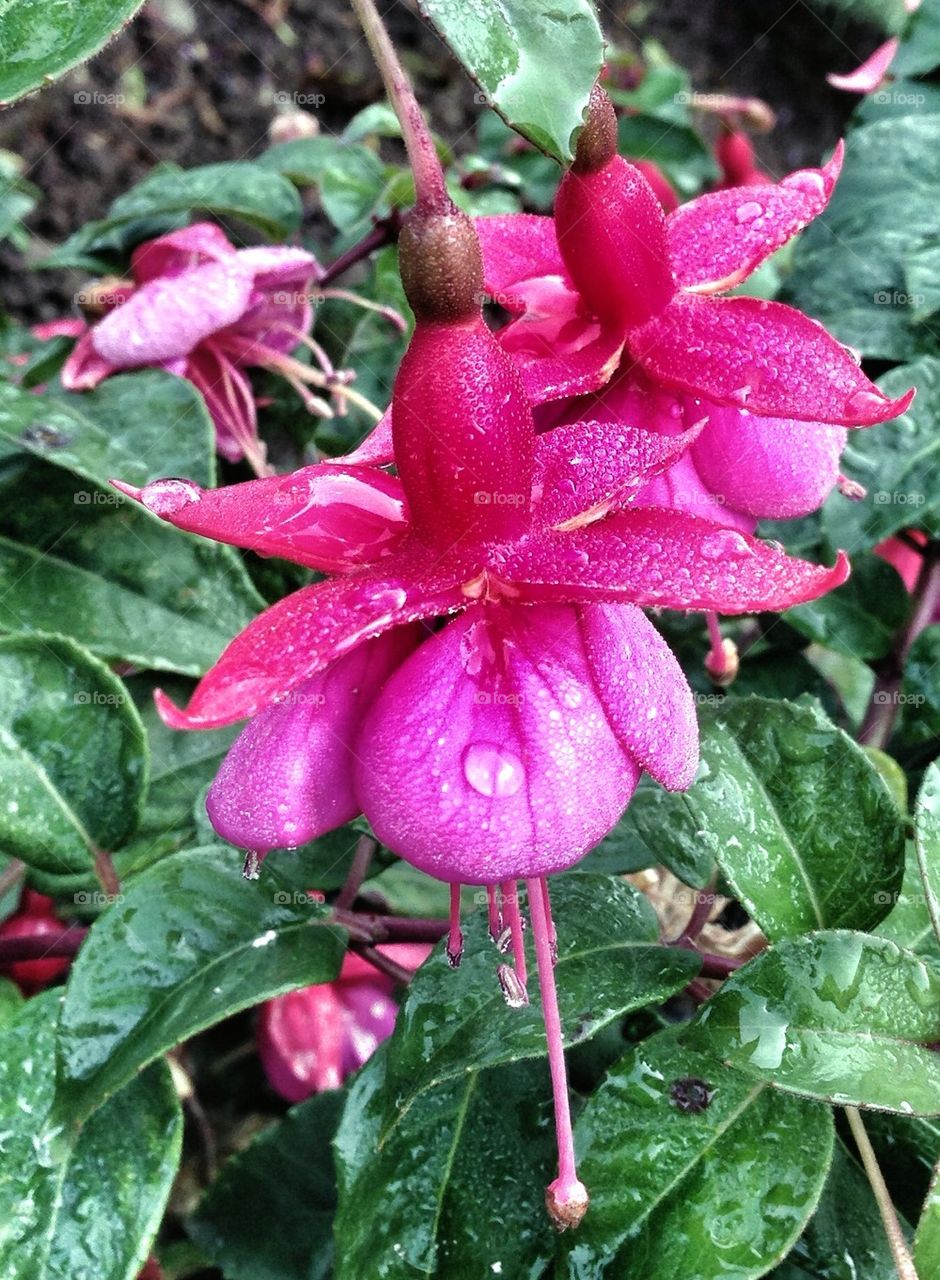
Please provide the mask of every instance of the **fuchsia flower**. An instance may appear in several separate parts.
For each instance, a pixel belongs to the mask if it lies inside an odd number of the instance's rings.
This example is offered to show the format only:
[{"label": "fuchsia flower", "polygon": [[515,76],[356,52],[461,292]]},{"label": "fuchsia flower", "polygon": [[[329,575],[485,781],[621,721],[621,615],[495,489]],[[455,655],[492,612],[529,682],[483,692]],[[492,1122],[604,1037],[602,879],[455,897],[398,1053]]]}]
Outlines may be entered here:
[{"label": "fuchsia flower", "polygon": [[[26,938],[31,939],[45,939],[49,942],[62,936],[68,926],[56,914],[54,900],[33,890],[26,890],[17,911],[0,924],[0,939]],[[4,967],[4,971],[20,988],[25,995],[36,994],[58,978],[70,966],[70,959],[61,955],[42,958],[15,961]]]},{"label": "fuchsia flower", "polygon": [[[209,492],[177,479],[121,490],[178,527],[332,573],[268,609],[231,643],[182,710],[158,694],[161,716],[173,728],[210,728],[250,717],[210,792],[209,812],[221,833],[259,855],[310,838],[362,810],[385,845],[445,882],[502,885],[518,968],[503,984],[514,1004],[526,999],[521,927],[513,882],[525,877],[548,1034],[559,1134],[559,1176],[548,1189],[549,1211],[562,1226],[580,1221],[588,1198],[576,1176],[551,956],[552,930],[545,876],[574,864],[616,824],[644,768],[668,788],[684,788],[696,773],[697,741],[693,699],[678,664],[638,605],[738,612],[789,607],[841,584],[848,570],[843,555],[832,570],[807,564],[753,538],[684,512],[629,506],[630,498],[688,447],[698,427],[667,435],[603,421],[577,421],[538,437],[518,369],[485,325],[479,308],[483,264],[473,227],[452,207],[419,207],[406,219],[400,243],[401,274],[417,325],[395,383],[392,432],[398,479],[361,465],[322,465]],[[459,960],[459,929],[455,921],[449,952]]]},{"label": "fuchsia flower", "polygon": [[832,87],[848,92],[864,95],[877,91],[885,81],[889,69],[900,47],[900,39],[892,38],[882,44],[852,72],[841,74],[831,73],[826,76],[827,81]]},{"label": "fuchsia flower", "polygon": [[[393,995],[394,982],[351,951],[344,959],[338,979],[287,993],[266,1002],[260,1011],[257,1032],[258,1051],[270,1085],[288,1102],[297,1103],[317,1092],[340,1087],[345,1079],[366,1062],[381,1042],[393,1033],[398,1007]],[[431,948],[424,944],[392,944],[377,948],[381,953],[410,970],[420,967]]]},{"label": "fuchsia flower", "polygon": [[313,370],[288,356],[306,337],[311,317],[310,288],[323,275],[314,255],[295,247],[265,246],[236,250],[218,226],[201,222],[141,244],[132,255],[132,281],[116,281],[110,290],[96,288],[93,301],[102,317],[82,332],[62,371],[62,384],[71,391],[92,388],[113,372],[151,366],[165,369],[191,381],[203,395],[214,422],[218,452],[232,462],[247,456],[260,471],[263,467],[263,449],[258,439],[255,401],[245,368],[263,367],[282,373],[316,411],[330,413],[329,406],[312,395],[305,383],[328,388],[335,373],[327,360],[324,370]]},{"label": "fuchsia flower", "polygon": [[[563,179],[552,218],[521,214],[479,218],[487,287],[517,318],[501,331],[500,342],[516,361],[533,405],[554,404],[537,415],[542,427],[583,419],[618,422],[671,438],[701,423],[702,429],[686,454],[642,493],[638,501],[710,514],[739,529],[752,530],[760,517],[795,517],[817,508],[836,481],[846,428],[880,423],[904,411],[914,393],[892,401],[870,382],[849,352],[816,323],[786,305],[745,297],[721,298],[825,208],[840,170],[842,146],[824,169],[798,171],[778,183],[708,193],[665,217],[649,185],[635,167],[616,154],[615,121],[608,101],[595,94],[591,121],[582,131],[576,163]],[[376,448],[357,456],[376,458]]]},{"label": "fuchsia flower", "polygon": [[751,140],[744,131],[724,125],[714,147],[715,158],[721,171],[721,178],[715,189],[720,190],[728,188],[769,184],[772,180],[758,165]]}]

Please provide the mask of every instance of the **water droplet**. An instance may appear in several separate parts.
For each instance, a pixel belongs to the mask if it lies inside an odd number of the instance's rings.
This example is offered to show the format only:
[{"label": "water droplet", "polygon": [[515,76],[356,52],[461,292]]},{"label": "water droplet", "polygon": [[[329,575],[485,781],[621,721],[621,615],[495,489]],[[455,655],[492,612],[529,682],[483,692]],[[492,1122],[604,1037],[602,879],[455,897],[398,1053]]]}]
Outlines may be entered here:
[{"label": "water droplet", "polygon": [[460,660],[464,670],[469,676],[476,676],[492,665],[497,657],[489,627],[484,621],[477,621],[469,626],[461,637],[459,646]]},{"label": "water droplet", "polygon": [[463,755],[463,770],[466,780],[474,790],[485,797],[506,798],[518,793],[525,779],[525,771],[521,760],[512,752],[493,743],[482,742],[469,745]]},{"label": "water droplet", "polygon": [[168,478],[155,481],[145,486],[140,495],[143,505],[159,517],[167,518],[191,503],[198,502],[202,496],[202,492],[198,486],[185,479]]},{"label": "water droplet", "polygon": [[736,211],[735,215],[736,221],[740,224],[745,224],[754,221],[764,215],[764,206],[760,203],[756,201],[749,201],[739,206]]},{"label": "water droplet", "polygon": [[700,546],[700,550],[703,557],[710,560],[733,559],[742,559],[755,554],[743,535],[733,530],[722,530],[705,537]]},{"label": "water droplet", "polygon": [[384,611],[386,610],[393,613],[404,607],[407,601],[407,592],[402,588],[384,588],[371,593],[368,598],[370,603],[378,610]]}]

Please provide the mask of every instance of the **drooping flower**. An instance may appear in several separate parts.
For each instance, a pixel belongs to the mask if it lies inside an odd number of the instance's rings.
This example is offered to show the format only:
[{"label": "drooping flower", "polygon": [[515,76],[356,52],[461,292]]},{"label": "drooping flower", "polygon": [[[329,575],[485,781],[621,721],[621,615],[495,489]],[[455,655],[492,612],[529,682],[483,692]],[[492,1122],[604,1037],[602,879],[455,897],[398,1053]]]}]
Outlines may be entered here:
[{"label": "drooping flower", "polygon": [[[26,890],[16,912],[0,924],[0,940],[17,939],[44,940],[47,944],[62,936],[68,926],[56,914],[55,905],[52,899],[33,890]],[[25,995],[33,995],[46,987],[67,970],[71,960],[65,956],[41,956],[37,958],[13,961],[3,970],[20,988]]]},{"label": "drooping flower", "polygon": [[[670,789],[683,789],[695,775],[697,744],[693,698],[674,657],[638,605],[739,612],[782,608],[814,597],[845,580],[844,556],[832,570],[808,565],[750,537],[681,511],[630,508],[628,499],[687,448],[696,431],[659,435],[618,424],[578,421],[538,437],[519,373],[480,315],[482,263],[472,224],[452,208],[418,210],[406,220],[400,243],[402,275],[417,327],[396,379],[391,427],[398,479],[359,465],[325,466],[206,493],[183,481],[161,481],[126,493],[178,527],[332,572],[268,609],[231,643],[182,710],[159,694],[161,716],[174,728],[207,728],[254,717],[235,744],[210,793],[209,811],[224,833],[258,854],[314,836],[362,809],[382,843],[445,882],[499,885],[511,905],[517,879],[526,879],[548,1033],[560,1142],[559,1175],[547,1191],[550,1211],[560,1225],[575,1225],[588,1203],[575,1169],[550,952],[552,929],[545,876],[572,865],[615,825],[644,769]],[[526,998],[519,970],[503,987],[515,1004]],[[522,957],[519,912],[508,911],[517,959]],[[458,615],[429,635],[413,624]],[[345,485],[344,506],[326,498],[331,486]],[[449,953],[459,959],[459,928],[455,920]]]},{"label": "drooping flower", "polygon": [[[313,412],[329,415],[333,411],[322,395],[352,396],[348,373],[336,370],[320,346],[308,336],[315,287],[324,273],[314,256],[301,248],[268,245],[237,250],[216,224],[198,223],[139,245],[131,259],[131,281],[106,281],[84,294],[85,308],[94,321],[82,331],[62,371],[62,384],[69,390],[89,389],[114,372],[145,367],[160,367],[191,381],[202,394],[215,425],[217,451],[231,462],[246,457],[260,474],[264,472],[264,450],[258,438],[256,403],[245,369],[263,367],[284,377]],[[307,366],[289,354],[302,343],[313,351],[317,366]],[[330,291],[316,290],[317,295],[328,296]]]},{"label": "drooping flower", "polygon": [[835,484],[846,427],[872,425],[900,414],[914,393],[892,401],[870,382],[849,352],[815,322],[784,304],[745,297],[715,297],[735,286],[825,208],[840,170],[842,147],[824,169],[798,171],[779,183],[716,191],[679,207],[666,218],[643,176],[616,152],[616,136],[608,102],[595,94],[590,122],[582,131],[576,163],[562,180],[553,218],[511,214],[479,219],[488,289],[517,317],[501,331],[500,342],[516,361],[533,405],[557,402],[538,416],[543,427],[583,417],[622,423],[670,436],[704,423],[688,453],[641,500],[716,516],[740,529],[753,529],[758,517],[789,518],[815,509]]},{"label": "drooping flower", "polygon": [[831,73],[826,76],[827,81],[832,87],[848,92],[864,95],[877,91],[884,83],[889,69],[900,47],[899,38],[892,38],[879,46],[873,53],[851,72],[839,74]]},{"label": "drooping flower", "polygon": [[[259,1013],[256,1036],[259,1055],[270,1085],[288,1102],[297,1103],[317,1092],[340,1087],[345,1079],[366,1062],[381,1042],[393,1032],[399,1005],[393,997],[394,982],[351,951],[344,959],[339,977],[330,983],[319,984],[293,991],[265,1002]],[[424,944],[390,944],[377,948],[383,955],[410,970],[419,967],[431,949]]]},{"label": "drooping flower", "polygon": [[769,184],[772,180],[758,165],[753,145],[746,131],[724,123],[714,148],[715,157],[722,175],[715,189],[720,190],[737,187]]}]

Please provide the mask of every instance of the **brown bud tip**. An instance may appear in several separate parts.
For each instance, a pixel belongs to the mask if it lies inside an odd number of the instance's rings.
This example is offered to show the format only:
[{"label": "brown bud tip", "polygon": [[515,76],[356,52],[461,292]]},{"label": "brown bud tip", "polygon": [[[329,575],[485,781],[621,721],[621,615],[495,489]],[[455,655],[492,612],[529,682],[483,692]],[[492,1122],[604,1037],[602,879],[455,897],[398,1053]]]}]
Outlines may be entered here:
[{"label": "brown bud tip", "polygon": [[740,664],[737,646],[733,640],[727,637],[722,640],[721,653],[710,651],[705,660],[705,668],[712,682],[719,687],[723,688],[731,685],[737,676]]},{"label": "brown bud tip", "polygon": [[483,289],[483,266],[479,241],[471,219],[452,205],[444,210],[425,210],[417,206],[405,217],[399,237],[399,260],[401,276],[406,295],[417,319],[428,321],[450,321],[470,317],[480,312]]},{"label": "brown bud tip", "polygon": [[559,1232],[577,1228],[585,1216],[590,1202],[587,1190],[581,1182],[576,1180],[562,1185],[559,1178],[546,1187],[545,1200],[548,1213],[554,1225]]},{"label": "brown bud tip", "polygon": [[588,117],[578,136],[575,158],[572,169],[582,173],[595,171],[601,168],[617,154],[618,146],[617,120],[613,105],[607,93],[596,83],[589,102]]}]

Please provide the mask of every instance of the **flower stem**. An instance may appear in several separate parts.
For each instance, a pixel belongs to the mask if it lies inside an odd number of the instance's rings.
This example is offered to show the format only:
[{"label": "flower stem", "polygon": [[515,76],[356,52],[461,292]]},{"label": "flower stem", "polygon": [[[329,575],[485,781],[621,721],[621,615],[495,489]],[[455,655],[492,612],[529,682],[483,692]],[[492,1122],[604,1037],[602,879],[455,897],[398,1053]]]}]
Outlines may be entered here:
[{"label": "flower stem", "polygon": [[451,884],[450,889],[450,913],[448,937],[446,948],[448,961],[452,968],[457,968],[461,962],[463,947],[463,936],[460,925],[460,884]]},{"label": "flower stem", "polygon": [[345,881],[336,898],[335,906],[341,910],[347,910],[351,908],[367,875],[374,854],[378,846],[375,840],[364,834],[357,841],[349,871]]},{"label": "flower stem", "polygon": [[918,1280],[918,1275],[893,1204],[859,1110],[854,1107],[845,1107],[845,1113],[881,1216],[899,1280]]},{"label": "flower stem", "polygon": [[397,237],[401,220],[400,212],[395,208],[387,217],[377,219],[372,229],[360,240],[326,267],[318,283],[321,287],[328,285],[354,265],[368,257],[372,253],[393,242]]},{"label": "flower stem", "polygon": [[890,738],[900,705],[899,694],[904,665],[910,649],[920,633],[931,622],[940,600],[940,541],[931,540],[923,550],[921,566],[912,593],[912,612],[907,622],[896,635],[891,651],[876,670],[876,679],[870,702],[857,737],[860,743],[883,749]]},{"label": "flower stem", "polygon": [[544,879],[528,879],[526,883],[535,947],[552,1083],[558,1151],[558,1177],[546,1188],[546,1204],[550,1217],[560,1230],[578,1226],[588,1208],[588,1192],[577,1175],[562,1033],[555,981],[551,939],[554,928],[547,899],[547,888]]},{"label": "flower stem", "polygon": [[433,140],[428,130],[408,77],[384,26],[373,0],[352,0],[352,6],[359,20],[377,65],[382,75],[390,102],[400,123],[414,179],[417,203],[427,208],[450,206],[443,173]]},{"label": "flower stem", "polygon": [[108,897],[115,898],[119,897],[121,892],[121,885],[110,854],[105,849],[94,848],[94,871],[102,890]]},{"label": "flower stem", "polygon": [[495,944],[498,940],[503,929],[498,885],[493,884],[486,887],[488,908],[488,924],[490,936]]}]

